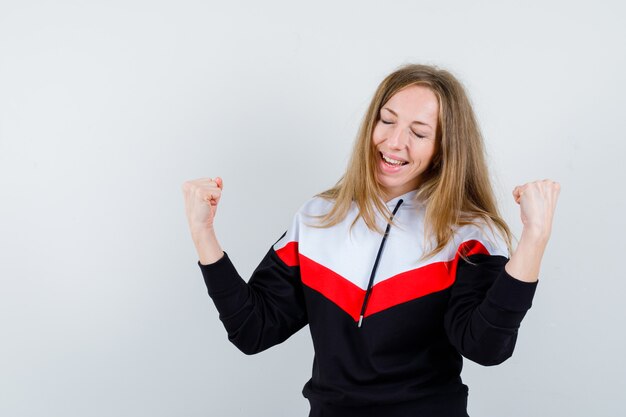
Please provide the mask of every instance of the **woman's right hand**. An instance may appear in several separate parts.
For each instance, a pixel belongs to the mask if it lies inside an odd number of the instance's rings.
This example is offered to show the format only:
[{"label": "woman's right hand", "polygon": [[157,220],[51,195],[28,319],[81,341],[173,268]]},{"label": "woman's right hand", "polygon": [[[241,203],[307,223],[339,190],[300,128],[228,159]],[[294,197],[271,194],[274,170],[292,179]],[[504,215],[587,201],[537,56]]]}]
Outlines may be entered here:
[{"label": "woman's right hand", "polygon": [[187,181],[183,183],[182,187],[185,203],[186,214],[191,232],[195,234],[213,230],[213,224],[218,204],[220,200],[223,186],[223,181],[219,176],[214,179],[208,178],[203,178]]}]

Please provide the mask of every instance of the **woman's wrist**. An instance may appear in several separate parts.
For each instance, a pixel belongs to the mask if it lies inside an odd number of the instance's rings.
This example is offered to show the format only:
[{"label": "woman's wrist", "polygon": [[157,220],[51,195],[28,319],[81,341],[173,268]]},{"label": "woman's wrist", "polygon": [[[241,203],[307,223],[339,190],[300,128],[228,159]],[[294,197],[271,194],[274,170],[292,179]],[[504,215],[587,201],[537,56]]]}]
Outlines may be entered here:
[{"label": "woman's wrist", "polygon": [[521,234],[518,247],[523,243],[531,245],[537,248],[545,249],[546,246],[550,237],[550,232],[542,229],[529,227],[524,227]]},{"label": "woman's wrist", "polygon": [[192,231],[192,238],[197,251],[200,263],[206,265],[214,263],[223,257],[224,253],[221,248],[213,229],[204,229]]},{"label": "woman's wrist", "polygon": [[201,227],[203,228],[191,228],[191,233],[192,239],[195,243],[200,241],[204,241],[215,237],[215,231],[212,226],[211,228],[205,227]]},{"label": "woman's wrist", "polygon": [[541,261],[549,238],[545,234],[532,232],[525,229],[522,233],[522,235],[514,252],[505,267],[506,272],[511,276],[522,281],[529,282],[536,282],[538,279]]}]

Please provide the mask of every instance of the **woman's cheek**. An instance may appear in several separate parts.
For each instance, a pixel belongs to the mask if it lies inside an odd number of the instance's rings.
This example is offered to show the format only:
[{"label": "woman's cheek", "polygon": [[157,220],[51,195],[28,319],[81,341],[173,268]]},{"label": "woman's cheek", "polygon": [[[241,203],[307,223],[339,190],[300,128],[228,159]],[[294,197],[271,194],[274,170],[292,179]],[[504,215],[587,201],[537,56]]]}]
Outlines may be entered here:
[{"label": "woman's cheek", "polygon": [[374,129],[372,135],[373,140],[374,144],[378,145],[382,140],[381,138],[383,137],[384,131],[383,133],[384,128],[380,126],[380,122],[378,122],[378,123]]}]

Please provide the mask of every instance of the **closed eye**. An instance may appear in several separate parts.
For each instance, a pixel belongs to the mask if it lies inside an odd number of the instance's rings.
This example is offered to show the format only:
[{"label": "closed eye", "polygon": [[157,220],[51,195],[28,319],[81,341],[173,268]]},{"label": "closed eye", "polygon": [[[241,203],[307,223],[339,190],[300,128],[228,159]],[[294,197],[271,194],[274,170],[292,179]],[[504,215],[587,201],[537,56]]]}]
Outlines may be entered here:
[{"label": "closed eye", "polygon": [[[392,121],[388,121],[381,118],[380,120],[383,124],[388,125],[394,124],[393,123]],[[411,131],[417,138],[421,139],[425,139],[426,137],[419,134],[413,131]]]}]

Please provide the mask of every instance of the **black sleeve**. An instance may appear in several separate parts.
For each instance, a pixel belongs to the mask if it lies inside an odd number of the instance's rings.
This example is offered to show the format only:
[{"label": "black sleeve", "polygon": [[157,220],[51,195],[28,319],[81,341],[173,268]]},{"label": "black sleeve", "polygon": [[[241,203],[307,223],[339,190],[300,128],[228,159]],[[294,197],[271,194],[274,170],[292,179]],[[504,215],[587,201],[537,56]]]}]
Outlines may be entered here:
[{"label": "black sleeve", "polygon": [[476,254],[468,257],[469,262],[459,258],[456,273],[456,279],[451,290],[451,296],[445,318],[446,331],[451,342],[463,356],[477,363],[487,366],[500,364],[512,355],[522,319],[531,306],[537,283],[530,283],[519,280],[509,275],[503,267],[509,259],[500,255]]},{"label": "black sleeve", "polygon": [[227,331],[229,340],[245,354],[255,354],[284,341],[308,323],[307,315],[301,283],[299,266],[288,266],[278,256],[272,247],[254,271],[248,283],[241,278],[225,252],[222,258],[213,264],[203,265],[198,261],[209,293],[219,313],[219,317]]}]

